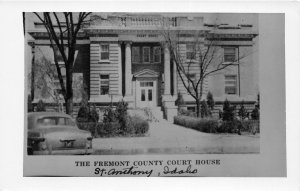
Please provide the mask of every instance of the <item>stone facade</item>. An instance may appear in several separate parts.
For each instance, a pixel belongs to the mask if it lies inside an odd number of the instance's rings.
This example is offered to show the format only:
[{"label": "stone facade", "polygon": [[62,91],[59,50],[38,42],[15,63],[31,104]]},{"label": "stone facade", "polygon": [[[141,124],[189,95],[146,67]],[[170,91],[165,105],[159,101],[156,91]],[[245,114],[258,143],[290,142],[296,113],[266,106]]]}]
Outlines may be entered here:
[{"label": "stone facade", "polygon": [[[164,45],[164,39],[160,32],[162,26],[167,25],[171,31],[183,31],[189,34],[196,32],[210,33],[212,31],[221,39],[218,43],[218,54],[223,60],[225,47],[234,47],[236,55],[250,54],[240,60],[238,64],[231,66],[204,80],[203,99],[210,90],[218,104],[227,99],[237,104],[243,100],[248,104],[254,104],[258,91],[258,65],[256,55],[250,53],[255,51],[255,39],[257,35],[251,24],[244,24],[230,25],[205,23],[205,15],[181,16],[162,14],[153,14],[149,15],[139,14],[129,14],[125,16],[118,14],[105,15],[106,19],[94,19],[102,16],[94,13],[91,17],[92,22],[81,31],[81,37],[78,41],[78,50],[74,67],[75,73],[82,73],[83,79],[89,102],[102,106],[117,102],[122,99],[129,103],[129,108],[146,107],[162,107],[167,120],[172,120],[177,113],[176,99],[180,91],[189,109],[195,106],[195,100],[187,92],[172,61],[168,47]],[[52,60],[49,42],[43,32],[33,30],[29,33],[34,39],[32,43],[35,50],[35,61],[47,54],[47,60]],[[178,47],[181,58],[186,61],[187,51],[187,44],[194,39],[186,37]],[[226,84],[235,84],[234,93],[226,94],[225,88]],[[199,73],[199,68],[196,64],[190,69],[195,72],[196,78]],[[203,43],[207,41],[206,37],[202,37]],[[35,100],[40,98],[37,91]]]}]

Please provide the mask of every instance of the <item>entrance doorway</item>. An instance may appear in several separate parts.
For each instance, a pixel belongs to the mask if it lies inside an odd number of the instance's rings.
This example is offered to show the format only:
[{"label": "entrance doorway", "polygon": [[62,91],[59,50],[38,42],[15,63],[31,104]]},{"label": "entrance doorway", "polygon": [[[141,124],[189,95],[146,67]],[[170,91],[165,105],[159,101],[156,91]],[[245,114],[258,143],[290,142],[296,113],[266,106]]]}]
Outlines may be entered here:
[{"label": "entrance doorway", "polygon": [[137,87],[136,91],[137,95],[136,94],[137,103],[137,107],[143,108],[146,107],[156,107],[157,105],[157,100],[156,93],[157,95],[156,88],[156,80],[154,81],[137,81]]}]

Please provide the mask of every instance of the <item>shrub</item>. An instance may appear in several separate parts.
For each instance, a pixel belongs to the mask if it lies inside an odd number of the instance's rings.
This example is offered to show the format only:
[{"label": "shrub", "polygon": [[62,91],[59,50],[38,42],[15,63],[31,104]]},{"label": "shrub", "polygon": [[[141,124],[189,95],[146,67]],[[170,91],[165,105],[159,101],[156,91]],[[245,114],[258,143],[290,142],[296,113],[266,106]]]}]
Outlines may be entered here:
[{"label": "shrub", "polygon": [[183,108],[179,108],[178,115],[181,116],[185,116],[196,117],[196,113],[192,111],[187,110]]},{"label": "shrub", "polygon": [[210,116],[209,115],[209,109],[207,104],[205,100],[201,101],[201,108],[200,113],[201,111],[201,116],[202,118]]},{"label": "shrub", "polygon": [[136,135],[142,135],[146,134],[149,130],[149,125],[148,121],[145,120],[138,116],[129,116],[128,118],[127,129],[130,131],[128,132],[132,132]]},{"label": "shrub", "polygon": [[89,121],[94,122],[98,122],[99,120],[99,115],[96,109],[96,107],[97,106],[93,105],[92,109],[89,110],[89,116],[88,114],[89,120]]},{"label": "shrub", "polygon": [[97,137],[97,128],[96,130],[97,126],[97,123],[91,122],[83,122],[77,121],[77,124],[78,128],[83,130],[90,131],[93,137]]},{"label": "shrub", "polygon": [[39,100],[37,104],[36,110],[37,112],[46,111],[44,102],[41,100]]},{"label": "shrub", "polygon": [[89,108],[87,102],[83,101],[82,100],[81,105],[78,112],[76,120],[79,122],[88,122],[89,120]]},{"label": "shrub", "polygon": [[[115,116],[116,120],[120,123],[121,127],[121,128],[126,128],[126,125],[128,113],[127,114],[128,107],[128,103],[123,100],[119,101],[116,107],[115,112]],[[125,129],[123,130],[126,131]]]},{"label": "shrub", "polygon": [[107,107],[104,109],[103,120],[104,123],[108,123],[115,122],[117,121],[114,110],[113,110],[112,106],[108,106],[110,107]]},{"label": "shrub", "polygon": [[120,133],[120,127],[119,123],[106,123],[88,122],[77,122],[77,124],[78,128],[83,130],[90,131],[93,137],[109,137],[118,136]]},{"label": "shrub", "polygon": [[115,122],[111,123],[98,123],[96,127],[96,132],[99,138],[100,137],[111,137],[118,136],[122,133],[120,129],[120,124],[118,122]]},{"label": "shrub", "polygon": [[259,120],[260,114],[259,109],[256,105],[255,108],[252,110],[251,117],[253,120]]},{"label": "shrub", "polygon": [[244,120],[247,116],[248,118],[248,113],[245,108],[244,105],[244,101],[242,101],[240,107],[239,111],[238,112],[238,116],[239,116],[241,120]]},{"label": "shrub", "polygon": [[179,91],[178,94],[177,98],[175,102],[175,105],[179,107],[177,108],[180,108],[185,105],[185,102],[181,93]]},{"label": "shrub", "polygon": [[29,93],[27,100],[27,111],[29,112],[33,112],[34,110],[33,104],[32,103],[31,96]]},{"label": "shrub", "polygon": [[245,121],[241,121],[242,127],[241,131],[244,132],[248,132],[254,134],[258,133],[260,132],[259,121],[260,120],[243,120]]},{"label": "shrub", "polygon": [[230,105],[230,102],[226,99],[224,102],[223,106],[223,110],[222,117],[223,121],[233,121],[234,119],[234,113],[235,107]]},{"label": "shrub", "polygon": [[231,121],[223,121],[221,125],[220,125],[218,129],[218,133],[236,133],[241,134],[241,132],[246,132],[254,134],[259,133],[260,129],[259,128],[259,121],[257,120],[235,120]]},{"label": "shrub", "polygon": [[185,127],[197,130],[202,132],[211,133],[216,133],[217,131],[218,125],[218,121],[213,119],[202,119],[193,117],[185,116],[175,116],[174,119],[174,123]]},{"label": "shrub", "polygon": [[209,91],[206,98],[207,100],[208,111],[210,116],[212,115],[212,111],[214,108],[215,104],[213,96],[213,94]]},{"label": "shrub", "polygon": [[257,102],[254,109],[252,110],[251,117],[253,120],[259,120],[260,116],[260,94],[258,94],[257,97]]},{"label": "shrub", "polygon": [[239,133],[240,135],[242,127],[242,123],[238,120],[233,120],[231,121],[223,121],[219,127],[217,131],[219,133]]}]

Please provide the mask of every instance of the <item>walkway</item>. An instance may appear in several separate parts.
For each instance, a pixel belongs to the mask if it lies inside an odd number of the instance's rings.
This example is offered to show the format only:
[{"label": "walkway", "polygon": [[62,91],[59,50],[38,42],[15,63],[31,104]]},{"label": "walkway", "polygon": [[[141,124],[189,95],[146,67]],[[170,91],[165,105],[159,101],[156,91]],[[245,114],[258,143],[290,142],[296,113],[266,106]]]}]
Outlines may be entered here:
[{"label": "walkway", "polygon": [[93,146],[95,150],[95,154],[198,154],[221,153],[259,153],[260,142],[259,135],[244,135],[240,136],[235,134],[213,134],[203,133],[195,130],[184,128],[184,127],[172,124],[164,120],[163,120],[158,123],[151,122],[148,135],[144,137],[107,138],[97,138],[93,140]]}]

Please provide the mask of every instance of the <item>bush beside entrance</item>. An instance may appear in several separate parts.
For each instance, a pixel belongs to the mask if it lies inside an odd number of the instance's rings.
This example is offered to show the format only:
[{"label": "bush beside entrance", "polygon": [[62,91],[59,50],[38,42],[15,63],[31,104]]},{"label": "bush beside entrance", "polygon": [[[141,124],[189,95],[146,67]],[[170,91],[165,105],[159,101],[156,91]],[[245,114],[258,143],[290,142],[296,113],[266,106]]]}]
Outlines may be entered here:
[{"label": "bush beside entrance", "polygon": [[103,122],[98,122],[99,117],[98,116],[95,107],[91,109],[87,106],[83,104],[78,115],[77,120],[77,124],[80,129],[87,130],[91,132],[94,137],[104,137],[127,136],[143,136],[147,133],[149,129],[149,125],[147,121],[138,116],[132,116],[128,115],[127,110],[128,104],[122,100],[117,104],[115,108],[111,105],[106,108],[104,114]]}]

